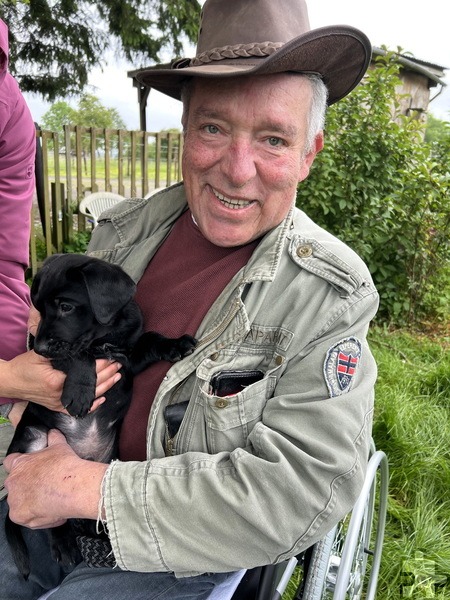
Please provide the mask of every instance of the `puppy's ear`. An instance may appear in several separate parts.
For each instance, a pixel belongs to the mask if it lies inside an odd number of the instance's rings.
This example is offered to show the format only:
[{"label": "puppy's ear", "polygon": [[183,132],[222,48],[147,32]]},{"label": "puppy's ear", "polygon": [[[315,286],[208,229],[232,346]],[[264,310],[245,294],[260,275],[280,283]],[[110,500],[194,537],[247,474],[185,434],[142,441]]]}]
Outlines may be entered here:
[{"label": "puppy's ear", "polygon": [[100,324],[105,325],[112,321],[116,315],[134,296],[136,289],[136,284],[119,266],[107,263],[103,263],[100,268],[96,262],[86,264],[82,267],[81,272],[83,278],[87,289],[92,310],[96,319]]},{"label": "puppy's ear", "polygon": [[48,280],[55,284],[55,278],[54,263],[59,260],[62,255],[60,254],[56,254],[47,258],[38,272],[33,279],[30,292],[32,302],[35,307],[41,312],[42,307],[41,304],[42,297],[41,290],[45,292],[48,288]]},{"label": "puppy's ear", "polygon": [[41,283],[42,277],[42,273],[43,272],[39,271],[38,272],[33,279],[30,293],[32,302],[35,307],[39,309],[38,307],[40,303],[39,294],[39,290]]}]

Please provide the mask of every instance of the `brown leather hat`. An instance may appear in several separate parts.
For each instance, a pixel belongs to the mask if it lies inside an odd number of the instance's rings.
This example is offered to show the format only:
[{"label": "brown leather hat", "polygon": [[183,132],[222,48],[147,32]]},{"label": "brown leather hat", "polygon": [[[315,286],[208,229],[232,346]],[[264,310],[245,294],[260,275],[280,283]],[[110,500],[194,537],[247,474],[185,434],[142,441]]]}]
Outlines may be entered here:
[{"label": "brown leather hat", "polygon": [[142,84],[153,88],[176,99],[180,99],[181,85],[185,79],[192,76],[213,78],[286,72],[317,73],[322,77],[329,90],[328,104],[334,103],[349,93],[361,80],[370,62],[371,44],[365,34],[355,28],[344,25],[329,26],[311,30],[305,0],[206,0],[202,12],[196,56],[192,59],[179,59],[171,64],[159,65],[135,72],[135,77]]}]

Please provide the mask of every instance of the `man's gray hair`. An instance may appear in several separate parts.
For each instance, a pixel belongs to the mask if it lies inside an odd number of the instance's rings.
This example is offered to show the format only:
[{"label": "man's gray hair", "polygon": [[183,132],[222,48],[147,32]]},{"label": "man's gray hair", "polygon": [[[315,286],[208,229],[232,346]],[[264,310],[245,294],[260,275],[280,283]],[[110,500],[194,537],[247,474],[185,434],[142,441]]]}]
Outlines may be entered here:
[{"label": "man's gray hair", "polygon": [[[288,73],[306,78],[311,83],[312,97],[310,111],[308,121],[308,125],[304,155],[308,154],[313,148],[315,139],[318,133],[324,128],[328,94],[327,88],[320,76],[315,74],[306,74]],[[194,78],[191,78],[186,80],[181,89],[181,99],[183,103],[183,113],[182,120],[183,130],[186,130],[186,122],[188,113]]]},{"label": "man's gray hair", "polygon": [[310,111],[308,121],[308,127],[305,148],[305,154],[308,154],[313,148],[315,138],[318,133],[324,129],[327,105],[328,93],[326,86],[320,76],[313,74],[302,75],[311,82],[312,96]]}]

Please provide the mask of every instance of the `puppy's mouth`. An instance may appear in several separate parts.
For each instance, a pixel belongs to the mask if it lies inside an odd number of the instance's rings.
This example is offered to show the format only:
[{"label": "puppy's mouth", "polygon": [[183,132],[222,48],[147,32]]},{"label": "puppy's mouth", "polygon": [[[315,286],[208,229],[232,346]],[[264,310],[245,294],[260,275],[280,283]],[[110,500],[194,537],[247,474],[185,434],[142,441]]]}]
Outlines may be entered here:
[{"label": "puppy's mouth", "polygon": [[68,358],[80,352],[80,347],[64,340],[53,340],[35,340],[34,347],[34,351],[38,354],[46,358],[52,359],[63,358]]}]

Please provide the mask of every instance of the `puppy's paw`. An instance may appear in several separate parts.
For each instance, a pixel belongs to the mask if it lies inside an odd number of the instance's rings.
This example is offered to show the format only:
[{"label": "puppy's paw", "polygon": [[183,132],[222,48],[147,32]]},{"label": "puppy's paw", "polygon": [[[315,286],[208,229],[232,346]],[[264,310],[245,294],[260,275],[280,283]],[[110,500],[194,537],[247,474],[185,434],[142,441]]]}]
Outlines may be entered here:
[{"label": "puppy's paw", "polygon": [[83,417],[87,415],[95,399],[95,379],[85,382],[78,377],[76,378],[69,373],[64,385],[61,401],[63,405],[71,416],[78,417]]},{"label": "puppy's paw", "polygon": [[75,397],[64,394],[61,401],[64,407],[68,412],[72,416],[81,418],[86,416],[89,411],[91,406],[93,402],[84,400],[80,395]]},{"label": "puppy's paw", "polygon": [[151,364],[161,360],[166,360],[172,362],[176,362],[189,355],[193,352],[197,343],[196,339],[188,335],[184,335],[178,338],[168,338],[158,333],[150,331],[143,334],[135,345],[132,352],[130,363],[130,367],[134,375],[138,374]]},{"label": "puppy's paw", "polygon": [[51,553],[53,560],[62,565],[63,566],[69,566],[78,564],[82,559],[81,555],[76,544],[72,538],[71,538],[66,541],[60,539],[56,542],[55,540],[51,545]]},{"label": "puppy's paw", "polygon": [[64,566],[68,566],[78,564],[81,560],[81,555],[77,545],[76,538],[68,522],[58,527],[48,530],[52,559]]},{"label": "puppy's paw", "polygon": [[168,360],[172,362],[176,362],[193,353],[195,348],[197,344],[197,340],[191,336],[186,334],[179,338],[166,340],[167,342],[166,354],[163,353],[163,359]]}]

